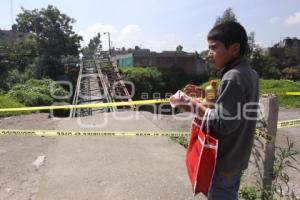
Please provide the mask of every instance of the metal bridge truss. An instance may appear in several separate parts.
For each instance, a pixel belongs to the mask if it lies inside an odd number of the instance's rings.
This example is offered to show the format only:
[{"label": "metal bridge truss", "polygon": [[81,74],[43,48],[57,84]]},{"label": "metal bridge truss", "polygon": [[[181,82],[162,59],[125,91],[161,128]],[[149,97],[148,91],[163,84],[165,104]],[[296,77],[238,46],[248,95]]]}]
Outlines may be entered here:
[{"label": "metal bridge truss", "polygon": [[[100,55],[100,56],[88,59],[83,59],[81,64],[76,87],[72,104],[75,105],[97,103],[108,103],[124,101],[132,101],[128,91],[125,84],[120,75],[117,67],[112,64],[108,56]],[[110,112],[129,110],[135,110],[135,106],[110,106],[112,107],[89,108],[75,108],[71,110],[71,117],[78,117],[92,115],[97,113]]]}]

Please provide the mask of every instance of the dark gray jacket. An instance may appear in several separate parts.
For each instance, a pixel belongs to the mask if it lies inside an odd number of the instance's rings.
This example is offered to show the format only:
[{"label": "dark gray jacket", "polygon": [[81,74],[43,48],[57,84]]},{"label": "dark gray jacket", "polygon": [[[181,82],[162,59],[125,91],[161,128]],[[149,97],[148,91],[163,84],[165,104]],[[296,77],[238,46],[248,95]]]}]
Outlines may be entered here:
[{"label": "dark gray jacket", "polygon": [[217,106],[212,111],[209,119],[210,123],[211,134],[219,140],[219,145],[217,161],[217,169],[225,171],[232,171],[243,170],[247,168],[253,144],[256,124],[257,108],[257,103],[259,98],[258,87],[258,76],[248,63],[246,59],[241,58],[232,62],[224,68],[221,74],[222,78],[218,90],[218,94],[215,106]]}]

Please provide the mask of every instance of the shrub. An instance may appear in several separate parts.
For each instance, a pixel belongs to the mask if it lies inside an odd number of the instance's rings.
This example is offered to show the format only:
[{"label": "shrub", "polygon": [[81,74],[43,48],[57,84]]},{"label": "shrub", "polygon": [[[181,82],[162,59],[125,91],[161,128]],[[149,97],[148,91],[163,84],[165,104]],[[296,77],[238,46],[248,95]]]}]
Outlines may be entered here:
[{"label": "shrub", "polygon": [[250,187],[245,186],[241,186],[239,190],[239,198],[245,200],[254,200],[259,199],[260,195],[259,191],[257,190],[258,189],[252,186]]},{"label": "shrub", "polygon": [[282,73],[283,73],[286,79],[297,80],[299,80],[300,78],[300,65],[293,67],[288,67],[284,69],[283,69]]},{"label": "shrub", "polygon": [[[15,85],[8,93],[8,96],[16,101],[25,105],[26,106],[42,106],[51,105],[54,101],[59,102],[63,101],[61,100],[56,100],[51,96],[53,95],[60,96],[66,96],[67,92],[60,86],[58,84],[54,84],[53,89],[53,94],[51,94],[50,88],[50,84],[52,84],[54,80],[49,79],[45,79],[41,80],[31,79],[32,80],[28,80],[24,85],[19,84]],[[64,100],[68,102],[69,99]]]},{"label": "shrub", "polygon": [[[0,108],[15,108],[24,107],[24,105],[17,102],[13,99],[6,96],[0,96]],[[20,112],[0,112],[0,117],[6,117],[14,115],[24,114],[31,113],[27,111],[22,111]]]},{"label": "shrub", "polygon": [[4,95],[6,92],[5,90],[0,89],[0,95]]},{"label": "shrub", "polygon": [[262,184],[258,182],[257,188],[259,189],[263,199],[278,199],[295,200],[299,200],[299,198],[296,194],[294,190],[290,185],[290,177],[287,172],[288,168],[293,169],[299,172],[297,156],[299,156],[300,152],[295,145],[295,143],[290,141],[287,136],[287,147],[276,147],[275,155],[275,159],[273,167],[273,178],[272,184],[268,187],[264,188]]},{"label": "shrub", "polygon": [[156,69],[157,68],[149,67],[127,67],[123,69],[120,70],[125,74],[125,79],[134,83],[135,87],[135,94],[134,98],[138,100],[143,92],[147,92],[148,94],[152,94],[155,92],[161,92],[162,89],[164,85],[161,72]]},{"label": "shrub", "polygon": [[35,92],[30,92],[19,90],[15,91],[10,91],[8,94],[9,97],[14,99],[19,102],[25,105],[26,106],[41,106],[50,105],[53,103],[53,99],[51,98],[47,95],[41,93]]}]

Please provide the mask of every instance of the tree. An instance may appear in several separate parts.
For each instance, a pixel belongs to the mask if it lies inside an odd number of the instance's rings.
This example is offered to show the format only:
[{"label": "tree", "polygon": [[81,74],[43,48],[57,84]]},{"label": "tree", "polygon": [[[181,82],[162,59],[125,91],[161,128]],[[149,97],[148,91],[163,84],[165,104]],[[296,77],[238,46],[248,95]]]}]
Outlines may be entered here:
[{"label": "tree", "polygon": [[248,43],[246,52],[247,56],[251,58],[252,55],[255,49],[259,47],[255,44],[255,34],[254,32],[250,32],[248,36]]},{"label": "tree", "polygon": [[258,73],[259,77],[263,77],[262,76],[266,63],[266,59],[264,55],[262,53],[262,49],[258,46],[255,48],[254,48],[250,56],[249,55],[250,59],[249,60],[251,65],[256,71]]},{"label": "tree", "polygon": [[200,55],[199,55],[202,60],[204,60],[204,68],[207,75],[211,78],[218,78],[219,74],[215,67],[209,62],[208,56],[209,50],[205,50],[201,52]]},{"label": "tree", "polygon": [[219,15],[216,20],[215,25],[217,25],[224,22],[231,21],[237,22],[236,16],[235,15],[232,9],[232,7],[231,9],[230,7],[226,9],[221,17]]},{"label": "tree", "polygon": [[153,67],[127,67],[123,69],[121,69],[124,74],[125,74],[125,78],[127,81],[131,81],[134,83],[135,87],[135,92],[134,99],[140,99],[142,94],[146,92],[150,95],[151,95],[156,92],[162,92],[162,88],[164,88],[164,84],[162,74],[160,71]]},{"label": "tree", "polygon": [[97,33],[97,35],[91,39],[90,39],[89,43],[87,47],[83,48],[82,52],[85,57],[89,57],[95,55],[99,50],[100,52],[102,48],[102,44],[101,37],[100,33]]},{"label": "tree", "polygon": [[265,65],[263,69],[262,77],[264,78],[271,79],[279,79],[281,77],[281,73],[278,67],[280,63],[280,62],[277,58],[270,56],[266,56],[265,59]]},{"label": "tree", "polygon": [[[35,39],[35,52],[37,55],[32,60],[31,66],[33,75],[38,79],[46,77],[49,77],[56,80],[60,75],[64,73],[61,62],[62,56],[70,56],[68,55],[78,56],[79,54],[80,41],[82,40],[82,37],[76,34],[73,30],[72,24],[76,21],[75,20],[62,13],[54,6],[48,5],[48,7],[40,10],[36,9],[30,11],[23,8],[21,13],[17,15],[16,21],[17,23],[15,26],[19,32],[29,33]],[[23,44],[23,46],[28,48],[31,44]],[[22,55],[22,50],[18,48],[19,51]]]},{"label": "tree", "polygon": [[1,56],[0,58],[0,90],[6,90],[8,89],[8,85],[7,84],[6,79],[8,72],[8,63],[4,60],[1,59]]},{"label": "tree", "polygon": [[282,61],[283,67],[287,67],[294,66],[300,63],[300,57],[299,52],[298,54],[295,50],[288,46],[283,49],[284,55],[284,59]]},{"label": "tree", "polygon": [[29,34],[23,38],[20,38],[16,40],[10,48],[9,59],[14,68],[15,68],[21,72],[24,72],[25,68],[33,62],[34,58],[38,56],[37,42],[36,41],[32,34]]},{"label": "tree", "polygon": [[23,8],[21,13],[17,15],[16,22],[17,30],[21,32],[31,33],[35,36],[37,41],[40,54],[44,54],[53,56],[58,58],[63,55],[78,55],[79,53],[80,42],[82,39],[82,37],[78,35],[73,31],[73,27],[71,24],[75,23],[75,20],[62,13],[55,7],[49,4],[47,8],[42,8],[41,10],[35,9],[31,11]]},{"label": "tree", "polygon": [[182,45],[178,45],[176,48],[176,52],[180,53],[181,51],[182,53],[183,49]]},{"label": "tree", "polygon": [[295,81],[300,79],[300,65],[293,67],[288,67],[284,69],[283,69],[282,73],[284,74],[284,78],[286,79],[290,79]]}]

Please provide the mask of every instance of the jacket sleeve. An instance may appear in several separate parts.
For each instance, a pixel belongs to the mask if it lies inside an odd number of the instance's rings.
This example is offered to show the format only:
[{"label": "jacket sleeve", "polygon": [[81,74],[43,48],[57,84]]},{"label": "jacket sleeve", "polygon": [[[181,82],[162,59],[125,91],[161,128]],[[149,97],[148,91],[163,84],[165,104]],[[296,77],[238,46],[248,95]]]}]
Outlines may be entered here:
[{"label": "jacket sleeve", "polygon": [[218,136],[223,135],[228,135],[237,130],[240,126],[242,119],[243,121],[242,112],[242,106],[245,101],[245,94],[240,85],[239,85],[233,81],[226,80],[221,82],[221,84],[219,88],[218,97],[216,101],[215,107],[216,108],[212,110],[208,120],[209,120],[210,128],[214,137],[219,138]]}]

